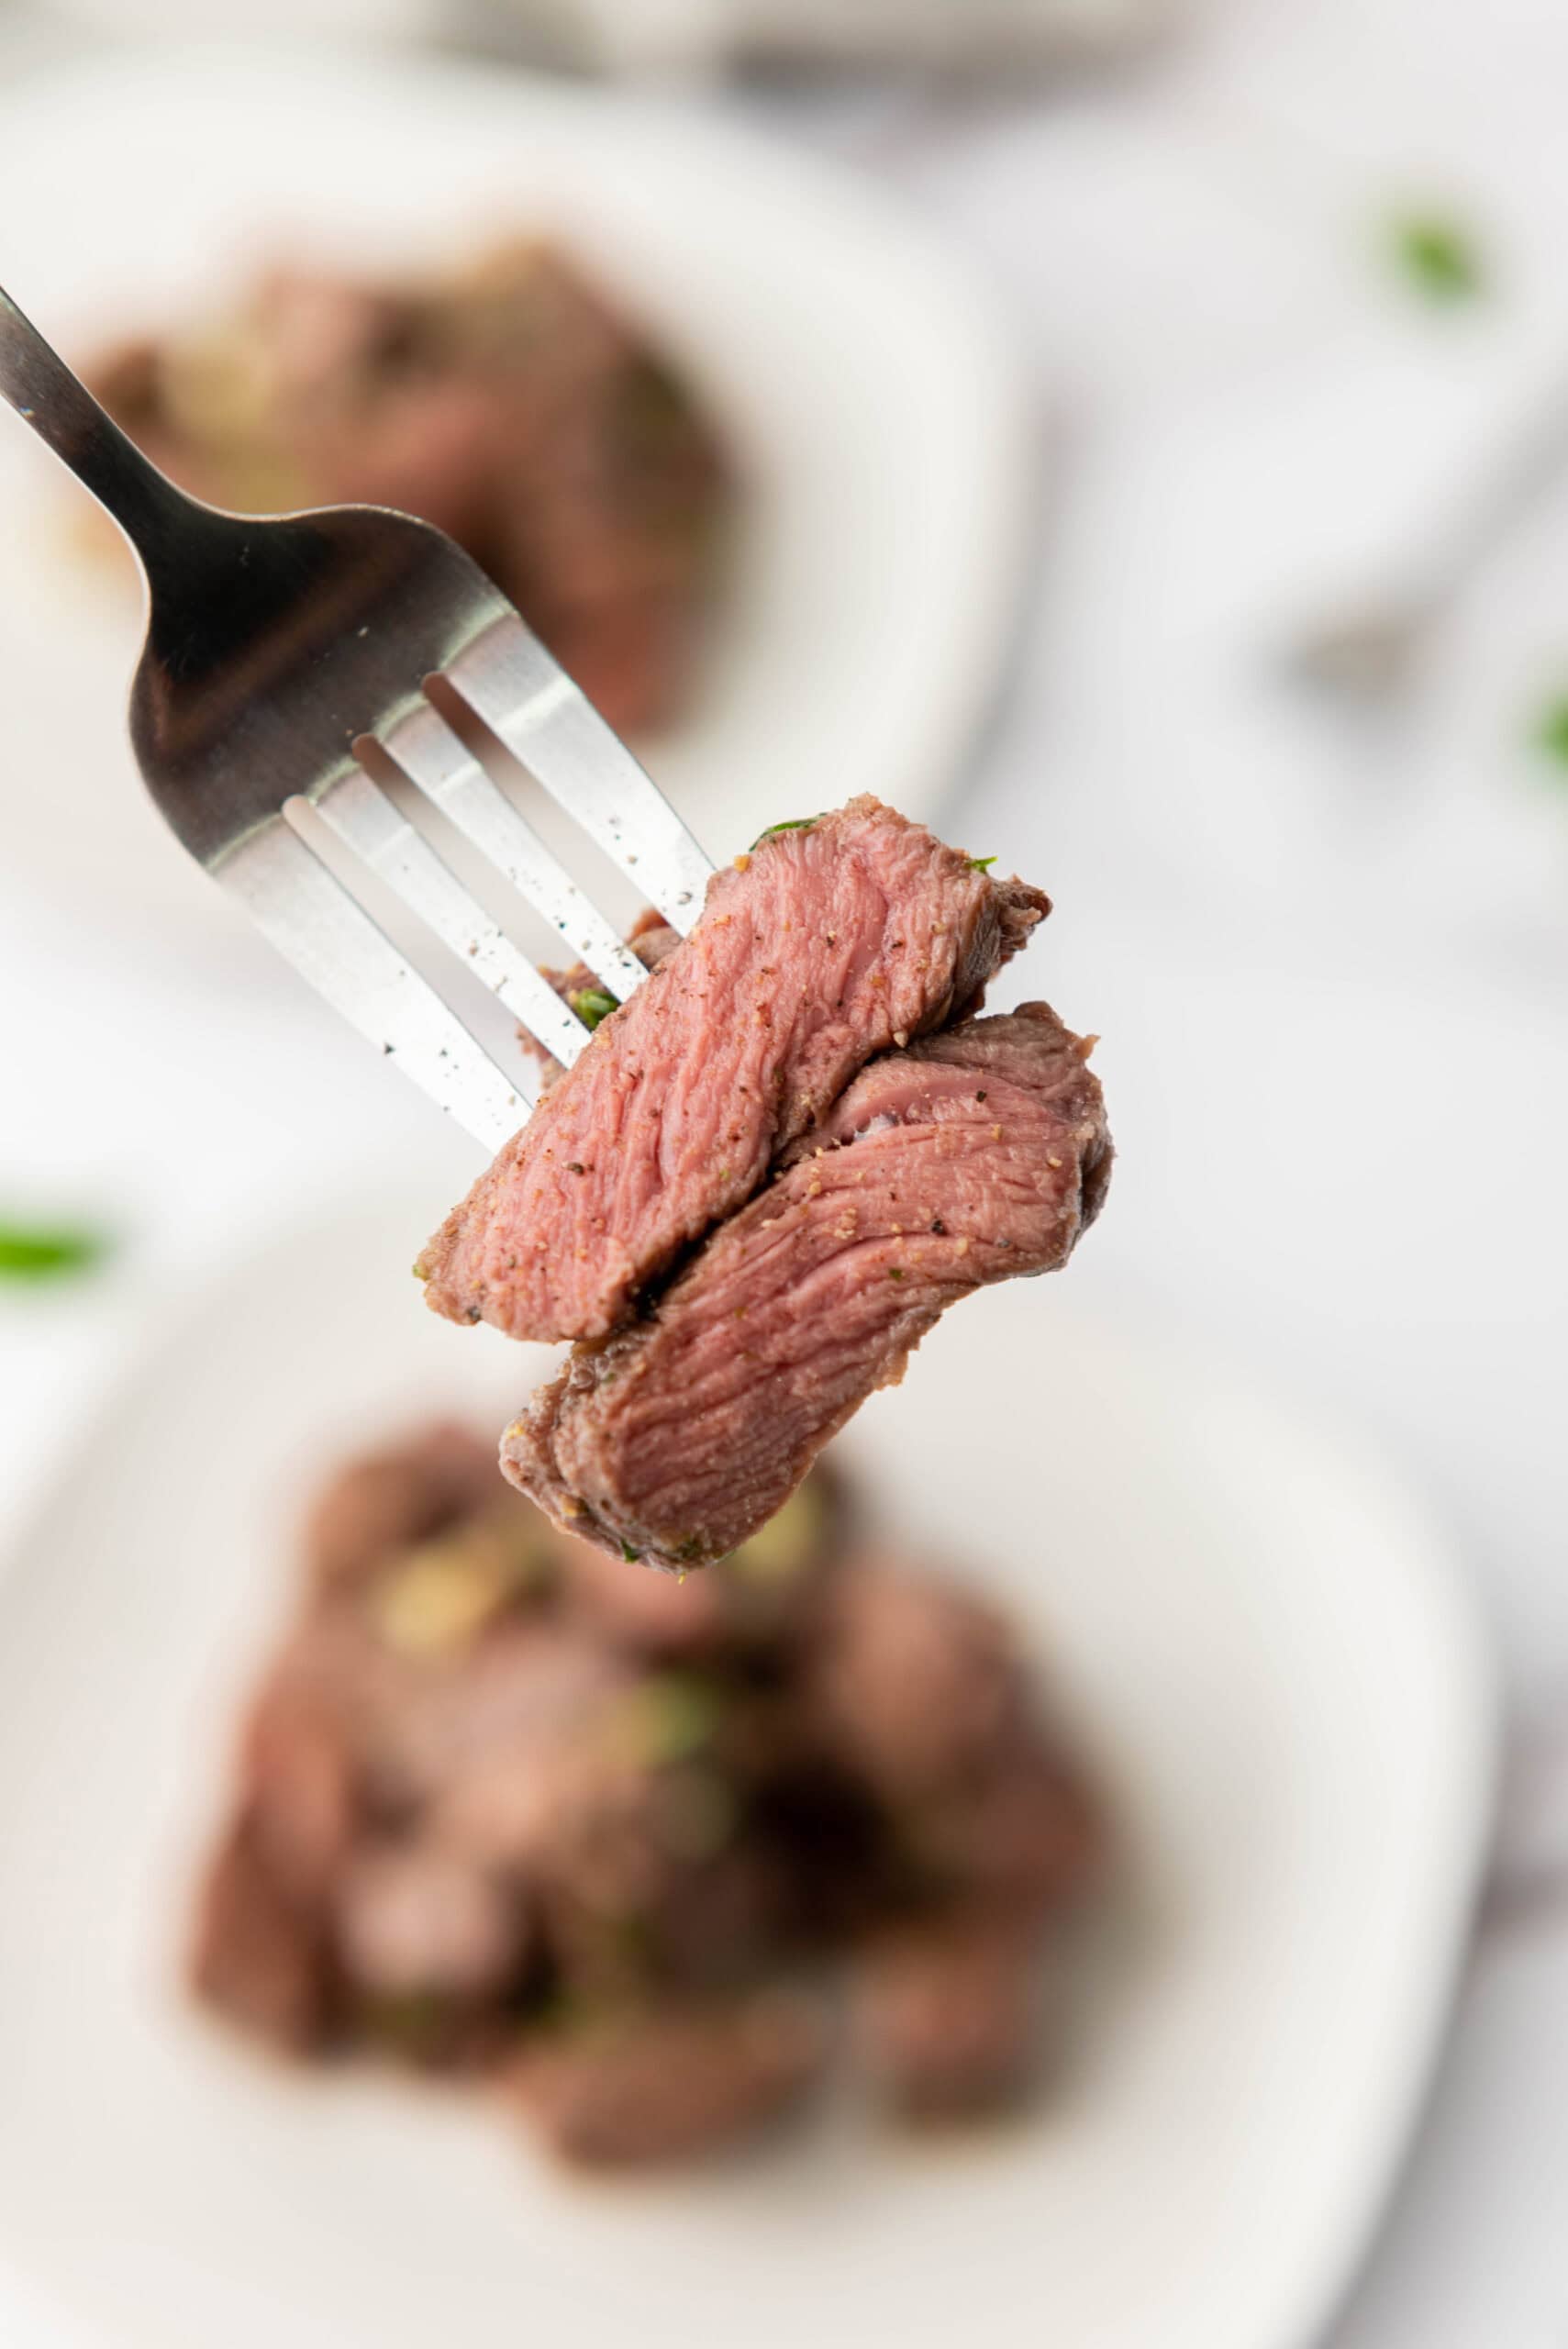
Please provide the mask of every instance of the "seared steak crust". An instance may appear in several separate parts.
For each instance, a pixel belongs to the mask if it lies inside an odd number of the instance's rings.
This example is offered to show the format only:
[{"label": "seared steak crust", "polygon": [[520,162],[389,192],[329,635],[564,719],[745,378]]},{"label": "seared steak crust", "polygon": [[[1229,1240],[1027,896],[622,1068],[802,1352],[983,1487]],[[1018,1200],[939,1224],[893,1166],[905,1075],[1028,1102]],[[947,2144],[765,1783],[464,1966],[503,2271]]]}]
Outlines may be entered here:
[{"label": "seared steak crust", "polygon": [[1099,1085],[1085,1064],[1087,1047],[1040,1003],[1008,1015],[963,1024],[872,1063],[841,1094],[816,1132],[787,1153],[777,1179],[714,1234],[657,1302],[651,1316],[598,1347],[579,1347],[563,1373],[535,1395],[502,1441],[503,1469],[561,1524],[604,1547],[674,1566],[709,1563],[740,1544],[780,1506],[824,1444],[874,1388],[898,1381],[909,1354],[947,1307],[984,1284],[1060,1267],[1099,1207],[1108,1177],[1110,1152]]},{"label": "seared steak crust", "polygon": [[431,1308],[458,1321],[486,1320],[517,1339],[600,1339],[616,1329],[679,1255],[752,1197],[776,1156],[830,1116],[846,1085],[870,1059],[973,1009],[988,979],[1027,940],[1050,901],[1023,882],[995,880],[923,828],[865,795],[808,826],[778,833],[713,878],[701,919],[628,1003],[603,1021],[574,1069],[556,1084],[427,1247],[417,1264]]}]

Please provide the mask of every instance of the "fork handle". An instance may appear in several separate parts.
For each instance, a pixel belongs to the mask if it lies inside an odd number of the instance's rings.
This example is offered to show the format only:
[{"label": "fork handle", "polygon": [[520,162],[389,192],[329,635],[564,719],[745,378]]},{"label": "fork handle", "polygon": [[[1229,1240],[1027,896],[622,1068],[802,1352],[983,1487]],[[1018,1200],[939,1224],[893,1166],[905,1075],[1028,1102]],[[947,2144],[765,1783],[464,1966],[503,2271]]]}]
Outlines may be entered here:
[{"label": "fork handle", "polygon": [[127,437],[0,286],[0,394],[104,506],[125,532],[145,565],[150,564],[170,529],[191,504]]}]

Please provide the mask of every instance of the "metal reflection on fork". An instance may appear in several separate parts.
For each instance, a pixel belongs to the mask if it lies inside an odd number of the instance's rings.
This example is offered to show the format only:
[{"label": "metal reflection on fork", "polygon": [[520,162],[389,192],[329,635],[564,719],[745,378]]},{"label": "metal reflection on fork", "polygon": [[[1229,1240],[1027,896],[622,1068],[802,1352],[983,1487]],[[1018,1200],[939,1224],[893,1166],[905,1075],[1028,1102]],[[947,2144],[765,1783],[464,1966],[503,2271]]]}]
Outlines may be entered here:
[{"label": "metal reflection on fork", "polygon": [[432,678],[444,684],[683,935],[697,918],[711,865],[645,771],[476,564],[432,526],[387,509],[350,506],[263,520],[226,514],[186,496],[141,454],[0,288],[0,393],[107,509],[136,551],[149,587],[148,629],[129,700],[131,742],[151,796],[183,845],[241,903],[275,946],[344,1015],[488,1149],[519,1126],[532,1102],[311,847],[299,810],[305,803],[557,1061],[574,1060],[589,1032],[376,778],[396,769],[552,928],[611,993],[625,999],[645,970],[428,695]]}]

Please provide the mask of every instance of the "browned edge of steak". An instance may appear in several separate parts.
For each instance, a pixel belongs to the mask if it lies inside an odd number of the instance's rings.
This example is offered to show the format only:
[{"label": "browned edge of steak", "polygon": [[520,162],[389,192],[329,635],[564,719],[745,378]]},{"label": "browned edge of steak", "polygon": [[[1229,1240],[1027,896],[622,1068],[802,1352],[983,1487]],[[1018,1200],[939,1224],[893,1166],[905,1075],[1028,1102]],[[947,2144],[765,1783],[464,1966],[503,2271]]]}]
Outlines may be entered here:
[{"label": "browned edge of steak", "polygon": [[708,1564],[742,1542],[781,1505],[825,1443],[878,1386],[897,1382],[911,1352],[947,1307],[983,1285],[1061,1265],[1103,1201],[1112,1156],[1099,1085],[1086,1065],[1087,1046],[1037,1003],[1010,1015],[970,1022],[870,1064],[842,1095],[816,1139],[799,1143],[773,1185],[711,1237],[643,1320],[600,1347],[579,1346],[562,1373],[535,1395],[502,1440],[503,1469],[562,1526],[604,1547],[673,1568]]},{"label": "browned edge of steak", "polygon": [[432,1308],[458,1321],[487,1320],[511,1336],[546,1341],[603,1338],[631,1315],[638,1298],[689,1248],[754,1194],[776,1155],[827,1118],[846,1085],[865,1062],[973,1010],[991,975],[1022,945],[1050,906],[1042,893],[1017,880],[996,880],[921,827],[865,795],[807,826],[777,833],[712,878],[700,920],[628,1002],[602,1021],[576,1065],[557,1083],[424,1250],[417,1265]]}]

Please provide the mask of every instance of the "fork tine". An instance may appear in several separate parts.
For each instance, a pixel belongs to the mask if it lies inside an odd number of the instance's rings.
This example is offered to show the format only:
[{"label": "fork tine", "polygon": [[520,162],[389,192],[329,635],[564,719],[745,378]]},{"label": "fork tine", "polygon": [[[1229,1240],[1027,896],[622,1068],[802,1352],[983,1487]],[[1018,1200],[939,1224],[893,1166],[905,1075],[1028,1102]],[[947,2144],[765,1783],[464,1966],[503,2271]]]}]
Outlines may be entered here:
[{"label": "fork tine", "polygon": [[469,706],[684,936],[697,919],[713,867],[648,774],[574,683],[515,615],[497,619],[442,673]]},{"label": "fork tine", "polygon": [[339,775],[313,803],[339,838],[382,877],[456,956],[467,963],[542,1047],[564,1064],[571,1064],[588,1040],[589,1032],[544,977],[509,941],[419,832],[367,774],[353,768]]},{"label": "fork tine", "polygon": [[562,934],[573,950],[617,997],[623,1000],[647,977],[643,967],[434,707],[425,701],[400,716],[377,741],[407,777]]},{"label": "fork tine", "polygon": [[531,1108],[530,1097],[496,1066],[424,979],[407,963],[280,814],[266,820],[210,867],[276,947],[326,998],[486,1149],[494,1152],[515,1132]]}]

